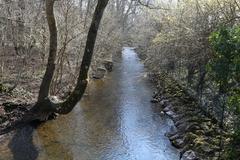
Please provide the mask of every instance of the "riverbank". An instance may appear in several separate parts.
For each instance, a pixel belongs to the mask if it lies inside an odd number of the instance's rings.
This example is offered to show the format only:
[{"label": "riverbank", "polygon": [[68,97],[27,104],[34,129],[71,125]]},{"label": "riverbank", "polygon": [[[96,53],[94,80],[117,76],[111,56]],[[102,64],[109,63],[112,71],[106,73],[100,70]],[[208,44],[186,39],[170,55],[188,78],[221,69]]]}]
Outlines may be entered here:
[{"label": "riverbank", "polygon": [[[205,113],[201,109],[193,98],[185,92],[183,88],[175,81],[169,77],[165,74],[157,74],[151,74],[150,78],[154,83],[159,91],[153,96],[152,102],[157,103],[167,115],[173,119],[174,123],[177,128],[177,131],[166,134],[173,145],[181,150],[181,155],[184,157],[189,157],[189,159],[196,159],[213,160],[217,160],[219,157],[219,153],[221,150],[219,146],[221,138],[226,140],[227,133],[221,130],[218,125],[216,121]],[[220,136],[223,132],[223,137]]]},{"label": "riverbank", "polygon": [[72,112],[64,116],[60,116],[55,120],[44,123],[38,127],[34,128],[27,126],[17,130],[13,135],[5,139],[3,144],[0,148],[0,159],[12,159],[2,157],[26,157],[31,154],[38,159],[97,159],[104,159],[109,160],[116,159],[139,160],[145,159],[158,160],[179,160],[179,152],[176,148],[172,146],[165,133],[170,131],[173,127],[173,123],[168,116],[162,114],[156,105],[149,102],[154,91],[154,87],[146,76],[144,65],[140,62],[136,53],[130,48],[124,48],[123,53],[118,56],[114,61],[114,65],[113,72],[107,74],[104,80],[94,80],[88,86],[87,90],[88,96],[83,97],[82,99]]},{"label": "riverbank", "polygon": [[[154,71],[149,67],[145,64],[149,73],[149,77],[156,87],[157,91],[153,96],[152,103],[156,103],[160,107],[162,111],[172,119],[177,129],[177,131],[166,134],[173,146],[181,150],[181,156],[183,160],[201,159],[204,160],[225,160],[222,155],[222,146],[228,144],[230,140],[230,137],[228,133],[220,128],[218,123],[216,119],[203,110],[201,106],[197,103],[198,101],[182,86],[179,83],[166,73],[159,71]],[[143,49],[137,48],[140,57],[143,62],[146,58],[147,55],[143,54]]]}]

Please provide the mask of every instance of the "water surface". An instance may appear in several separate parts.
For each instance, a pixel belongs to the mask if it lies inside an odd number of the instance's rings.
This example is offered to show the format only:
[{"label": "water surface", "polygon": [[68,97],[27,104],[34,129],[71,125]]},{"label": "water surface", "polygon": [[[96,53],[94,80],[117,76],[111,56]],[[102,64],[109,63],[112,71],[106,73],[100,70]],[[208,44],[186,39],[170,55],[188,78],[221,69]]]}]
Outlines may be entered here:
[{"label": "water surface", "polygon": [[37,128],[37,130],[30,126],[18,130],[4,142],[0,149],[0,159],[32,160],[36,159],[41,160],[125,160],[178,160],[179,152],[171,145],[169,141],[164,135],[173,125],[172,121],[165,116],[161,115],[158,107],[150,103],[151,96],[153,92],[153,87],[147,79],[143,64],[141,63],[135,52],[132,48],[124,48],[121,57],[116,59],[114,71],[107,76],[104,81],[100,80],[95,80],[91,82],[87,89],[87,94],[71,113],[65,116],[61,116],[55,120],[46,123]]}]

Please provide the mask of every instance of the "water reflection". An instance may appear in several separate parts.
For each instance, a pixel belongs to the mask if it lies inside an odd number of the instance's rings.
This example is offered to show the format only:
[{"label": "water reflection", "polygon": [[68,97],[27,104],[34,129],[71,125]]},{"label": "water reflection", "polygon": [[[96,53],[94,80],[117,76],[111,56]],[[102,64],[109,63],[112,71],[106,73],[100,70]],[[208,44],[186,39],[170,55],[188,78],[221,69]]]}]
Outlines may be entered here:
[{"label": "water reflection", "polygon": [[[122,57],[117,59],[115,64],[114,71],[108,75],[104,81],[98,80],[92,81],[87,89],[89,96],[83,98],[81,102],[76,106],[73,112],[65,116],[61,116],[56,120],[48,122],[40,126],[35,132],[31,131],[30,137],[27,141],[32,151],[32,157],[41,160],[66,160],[70,159],[79,160],[177,160],[179,154],[177,150],[171,146],[169,141],[164,135],[170,128],[174,124],[166,117],[160,116],[158,109],[149,102],[153,90],[151,85],[145,77],[144,67],[140,62],[135,52],[130,48],[124,48]],[[19,147],[12,147],[14,156],[15,158]],[[18,157],[23,156],[19,154]]]},{"label": "water reflection", "polygon": [[[62,135],[62,133],[58,132],[58,129],[52,125],[42,125],[37,128],[38,132],[35,132],[34,138],[34,142],[36,146],[38,146],[39,151],[40,153],[38,157],[38,159],[43,160],[62,160],[60,159],[68,160],[72,160],[74,159],[72,155],[72,153],[69,147],[69,144],[71,144],[71,142],[65,143],[60,139],[64,138],[60,135]],[[67,129],[69,128],[64,128]]]},{"label": "water reflection", "polygon": [[26,127],[17,129],[9,144],[9,148],[10,148],[13,155],[13,159],[16,160],[36,160],[38,156],[38,152],[37,149],[33,143],[33,138],[34,126],[29,126],[31,125],[27,126]]},{"label": "water reflection", "polygon": [[164,132],[168,129],[171,124],[169,125],[166,118],[159,117],[159,114],[155,113],[149,101],[151,94],[152,94],[151,85],[144,77],[144,66],[140,63],[138,58],[136,54],[133,50],[129,48],[125,48],[123,52],[123,56],[122,69],[120,73],[121,77],[124,81],[120,81],[119,80],[122,92],[121,98],[122,100],[120,108],[121,108],[121,117],[120,115],[121,123],[121,133],[125,141],[125,145],[128,149],[127,150],[129,155],[128,159],[140,159],[138,160],[155,159],[170,160],[177,159],[177,152],[174,152],[174,149],[169,145],[169,141],[163,136]]}]

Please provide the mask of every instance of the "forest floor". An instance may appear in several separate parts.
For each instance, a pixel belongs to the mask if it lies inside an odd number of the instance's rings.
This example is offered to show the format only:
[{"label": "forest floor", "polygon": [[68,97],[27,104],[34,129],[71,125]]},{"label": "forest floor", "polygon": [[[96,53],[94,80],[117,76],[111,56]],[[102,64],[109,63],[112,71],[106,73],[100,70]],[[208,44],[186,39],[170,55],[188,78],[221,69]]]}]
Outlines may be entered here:
[{"label": "forest floor", "polygon": [[[38,93],[45,67],[43,67],[44,62],[43,61],[40,53],[36,53],[39,51],[36,49],[34,49],[30,52],[31,56],[26,54],[24,56],[20,55],[17,55],[13,48],[9,47],[5,47],[0,50],[1,67],[0,74],[0,135],[5,133],[16,127],[22,120],[24,115],[29,112],[29,110],[33,107],[37,100]],[[68,94],[67,85],[69,79],[63,78],[62,83],[59,87],[61,88],[61,95],[59,95],[63,97]]]},{"label": "forest floor", "polygon": [[[28,112],[33,105],[36,101],[38,93],[39,85],[40,85],[42,72],[41,68],[41,58],[37,56],[31,56],[31,58],[25,55],[26,56],[17,55],[13,48],[5,47],[4,50],[1,50],[1,56],[0,54],[1,64],[0,99],[0,135],[6,133],[7,130],[15,127],[16,123],[20,121],[25,113]],[[28,53],[34,55],[40,55],[36,54]]]}]

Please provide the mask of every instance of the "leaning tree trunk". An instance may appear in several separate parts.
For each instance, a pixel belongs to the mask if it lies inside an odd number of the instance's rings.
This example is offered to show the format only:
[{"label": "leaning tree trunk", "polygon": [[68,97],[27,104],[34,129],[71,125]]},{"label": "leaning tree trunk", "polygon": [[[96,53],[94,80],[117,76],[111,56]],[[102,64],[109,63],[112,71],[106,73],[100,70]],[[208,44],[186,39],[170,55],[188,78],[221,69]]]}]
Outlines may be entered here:
[{"label": "leaning tree trunk", "polygon": [[57,112],[61,114],[65,114],[69,113],[80,100],[84,93],[88,83],[87,78],[88,80],[88,70],[89,70],[93,54],[95,43],[99,26],[105,9],[109,0],[98,0],[98,3],[95,10],[90,28],[88,33],[86,45],[84,53],[80,70],[78,79],[77,84],[74,90],[71,94],[66,101],[61,104],[60,105],[57,111]]},{"label": "leaning tree trunk", "polygon": [[46,13],[49,30],[50,36],[50,41],[49,54],[47,66],[43,79],[41,84],[38,98],[38,102],[40,102],[44,100],[44,99],[48,97],[51,83],[54,73],[55,68],[55,64],[57,49],[57,31],[56,22],[55,20],[53,8],[55,0],[46,0]]},{"label": "leaning tree trunk", "polygon": [[[87,78],[88,80],[88,73],[90,66],[93,54],[96,39],[99,26],[105,9],[109,0],[98,0],[97,6],[96,6],[91,25],[88,34],[87,38],[86,45],[80,69],[77,83],[75,88],[68,98],[64,102],[56,104],[52,102],[48,97],[49,88],[52,77],[54,70],[57,45],[55,22],[53,12],[53,6],[54,0],[47,0],[46,3],[48,11],[48,17],[50,32],[53,32],[50,39],[50,54],[49,56],[47,70],[42,83],[40,91],[39,100],[33,109],[33,112],[37,112],[41,115],[40,119],[45,119],[52,113],[66,114],[72,111],[74,107],[80,100],[84,93],[88,83]],[[48,86],[43,86],[46,84]]]}]

